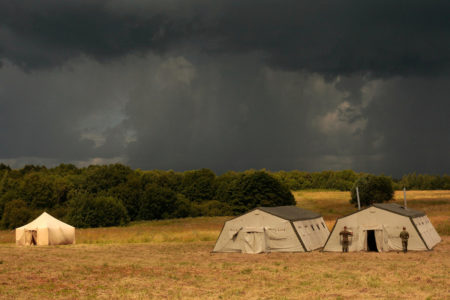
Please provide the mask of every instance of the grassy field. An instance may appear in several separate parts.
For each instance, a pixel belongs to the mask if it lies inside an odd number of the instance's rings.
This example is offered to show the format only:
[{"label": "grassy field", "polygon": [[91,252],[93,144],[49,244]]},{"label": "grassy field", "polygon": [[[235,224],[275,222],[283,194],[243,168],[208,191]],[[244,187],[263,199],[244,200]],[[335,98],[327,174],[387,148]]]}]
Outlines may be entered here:
[{"label": "grassy field", "polygon": [[[223,223],[228,217],[183,219],[134,223],[126,227],[105,228],[77,230],[77,244],[69,246],[31,247],[18,247],[14,245],[14,231],[0,231],[0,299],[29,299],[34,298],[51,299],[161,299],[307,299],[450,299],[450,235],[449,231],[450,209],[450,191],[408,191],[408,207],[425,211],[444,239],[433,251],[402,253],[322,253],[317,251],[310,253],[276,253],[255,255],[237,254],[210,254]],[[322,212],[330,228],[335,218],[356,210],[348,203],[349,192],[300,191],[294,193],[299,206]],[[403,195],[398,193],[395,201],[401,202]]]}]

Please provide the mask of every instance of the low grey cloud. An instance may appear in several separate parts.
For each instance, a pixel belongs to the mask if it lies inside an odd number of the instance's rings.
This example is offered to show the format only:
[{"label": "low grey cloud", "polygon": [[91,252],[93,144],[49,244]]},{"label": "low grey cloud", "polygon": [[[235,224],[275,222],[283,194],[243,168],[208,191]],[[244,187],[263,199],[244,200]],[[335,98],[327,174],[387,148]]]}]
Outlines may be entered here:
[{"label": "low grey cloud", "polygon": [[137,168],[182,170],[207,167],[219,172],[252,168],[318,170],[348,168],[397,176],[409,172],[448,173],[450,161],[446,154],[450,149],[450,125],[447,117],[450,80],[450,22],[447,16],[450,6],[447,1],[413,1],[403,2],[381,1],[221,1],[190,0],[186,1],[35,1],[1,1],[0,9],[0,136],[4,143],[0,150],[0,160],[17,167],[27,163],[56,164],[69,161],[78,164],[122,162]]}]

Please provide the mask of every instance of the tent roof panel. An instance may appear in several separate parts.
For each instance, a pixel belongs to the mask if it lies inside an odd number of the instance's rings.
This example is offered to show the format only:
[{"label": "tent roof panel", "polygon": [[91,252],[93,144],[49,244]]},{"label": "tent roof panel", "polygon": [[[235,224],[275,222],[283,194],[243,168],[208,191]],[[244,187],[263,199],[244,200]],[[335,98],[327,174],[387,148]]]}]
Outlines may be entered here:
[{"label": "tent roof panel", "polygon": [[426,214],[423,212],[411,209],[406,209],[402,206],[398,204],[394,203],[377,203],[372,205],[376,207],[382,209],[399,214],[404,216],[411,217],[418,217],[423,216]]},{"label": "tent roof panel", "polygon": [[322,217],[321,215],[315,212],[294,206],[280,206],[276,207],[258,207],[256,208],[278,217],[291,221],[295,221],[313,219]]},{"label": "tent roof panel", "polygon": [[55,218],[49,214],[45,212],[31,222],[23,226],[16,228],[19,229],[26,229],[39,228],[43,228],[50,227],[48,228],[55,227],[69,227],[73,228],[74,227],[61,221]]}]

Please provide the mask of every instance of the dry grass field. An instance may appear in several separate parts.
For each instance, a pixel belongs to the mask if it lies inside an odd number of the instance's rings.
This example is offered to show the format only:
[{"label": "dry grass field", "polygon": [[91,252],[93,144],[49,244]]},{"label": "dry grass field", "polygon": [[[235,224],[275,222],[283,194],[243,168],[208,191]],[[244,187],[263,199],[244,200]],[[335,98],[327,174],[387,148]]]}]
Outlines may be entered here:
[{"label": "dry grass field", "polygon": [[[322,253],[317,251],[310,253],[277,253],[253,255],[247,254],[210,254],[224,221],[230,217],[184,219],[134,223],[126,227],[105,228],[77,230],[77,244],[68,246],[34,247],[18,247],[13,244],[14,232],[0,230],[0,299],[9,299],[205,299],[407,299],[450,299],[450,191],[408,191],[408,207],[425,210],[444,240],[433,251],[401,253]],[[321,212],[325,216],[329,228],[336,217],[355,211],[348,202],[349,194],[344,192],[300,191],[295,193],[298,205]],[[397,193],[394,201],[402,201],[402,193]]]}]

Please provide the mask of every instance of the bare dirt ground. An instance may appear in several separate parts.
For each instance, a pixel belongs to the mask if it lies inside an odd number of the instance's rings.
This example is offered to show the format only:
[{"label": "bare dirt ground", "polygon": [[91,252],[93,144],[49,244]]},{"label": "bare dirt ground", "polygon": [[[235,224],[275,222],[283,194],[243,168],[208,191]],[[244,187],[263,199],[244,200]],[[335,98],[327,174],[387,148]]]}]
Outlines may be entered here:
[{"label": "bare dirt ground", "polygon": [[[427,211],[434,226],[438,225],[440,234],[443,240],[433,251],[400,253],[322,253],[317,251],[309,253],[231,254],[210,254],[224,221],[230,217],[183,219],[135,223],[126,227],[105,228],[77,230],[77,244],[68,246],[32,247],[19,247],[14,245],[14,231],[0,231],[0,299],[7,299],[171,299],[351,299],[450,299],[450,236],[445,233],[449,223],[450,190],[438,197],[431,197],[429,193],[413,199],[411,194],[410,207]],[[352,209],[345,194],[323,195],[319,198],[311,191],[296,196],[298,203],[308,204],[325,215],[331,226],[332,216],[325,210],[333,209],[332,215],[340,215],[343,211]]]}]

